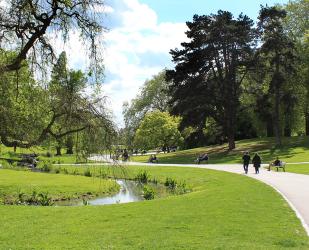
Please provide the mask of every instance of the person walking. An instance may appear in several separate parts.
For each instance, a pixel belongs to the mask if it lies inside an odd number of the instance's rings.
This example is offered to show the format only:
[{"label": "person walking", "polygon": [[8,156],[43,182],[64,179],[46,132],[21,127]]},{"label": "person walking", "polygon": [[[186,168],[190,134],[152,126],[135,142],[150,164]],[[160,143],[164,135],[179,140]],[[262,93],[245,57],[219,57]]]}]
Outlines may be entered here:
[{"label": "person walking", "polygon": [[251,157],[250,156],[248,151],[246,152],[245,152],[242,158],[243,160],[243,167],[246,175],[248,173],[248,169]]},{"label": "person walking", "polygon": [[259,153],[255,153],[255,154],[252,160],[252,163],[255,169],[256,174],[260,173],[259,172],[259,169],[261,165],[261,157],[257,154]]}]

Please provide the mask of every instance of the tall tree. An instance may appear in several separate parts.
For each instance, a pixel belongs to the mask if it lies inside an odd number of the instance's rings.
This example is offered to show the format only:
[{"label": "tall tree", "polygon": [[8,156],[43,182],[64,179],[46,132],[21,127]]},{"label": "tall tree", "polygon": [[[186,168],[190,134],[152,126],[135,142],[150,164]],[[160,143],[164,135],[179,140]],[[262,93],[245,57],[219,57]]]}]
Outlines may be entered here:
[{"label": "tall tree", "polygon": [[305,89],[304,93],[305,93],[304,107],[305,119],[305,131],[306,135],[309,135],[309,62],[309,4],[308,0],[297,0],[293,1],[290,1],[285,5],[281,7],[286,10],[287,14],[286,18],[284,20],[284,27],[290,37],[296,41],[296,46],[298,55],[297,70],[297,78],[294,78],[294,82],[297,81],[301,82]]},{"label": "tall tree", "polygon": [[124,103],[123,108],[123,112],[125,124],[125,128],[123,132],[126,136],[127,140],[126,144],[129,146],[132,144],[134,135],[140,123],[147,113],[153,111],[157,110],[163,112],[168,110],[168,101],[169,99],[167,91],[168,89],[168,84],[166,80],[166,74],[165,70],[164,70],[156,75],[154,75],[151,79],[146,81],[142,87],[139,93],[131,102],[131,104],[127,103]]},{"label": "tall tree", "polygon": [[283,92],[283,87],[287,80],[289,74],[294,73],[295,53],[295,47],[293,42],[286,33],[283,27],[283,21],[286,16],[286,11],[282,10],[277,7],[263,7],[262,5],[260,12],[258,26],[261,36],[262,45],[259,51],[260,60],[264,63],[264,70],[268,73],[270,78],[269,91],[270,96],[273,98],[273,119],[274,131],[276,138],[276,143],[279,147],[281,144],[281,137],[282,133],[280,107],[284,93]]},{"label": "tall tree", "polygon": [[205,121],[207,117],[213,117],[217,124],[223,128],[224,136],[228,138],[229,149],[235,148],[236,119],[239,106],[239,98],[241,91],[240,86],[252,63],[255,32],[253,28],[253,21],[245,15],[241,15],[235,20],[230,12],[220,10],[217,14],[199,16],[195,15],[192,22],[186,22],[189,30],[185,33],[190,40],[188,43],[182,43],[182,49],[175,49],[170,52],[176,65],[175,69],[167,72],[168,78],[172,83],[170,90],[172,97],[172,109],[173,113],[183,116],[183,123],[195,126],[205,126]]},{"label": "tall tree", "polygon": [[[35,81],[27,66],[22,68],[19,72],[7,72],[0,75],[0,88],[1,92],[0,99],[0,140],[5,146],[26,148],[40,144],[49,138],[53,138],[56,141],[80,131],[99,126],[107,131],[113,131],[113,124],[108,113],[106,112],[104,100],[98,96],[87,96],[82,93],[86,86],[86,80],[82,71],[69,71],[67,78],[60,77],[61,71],[56,78],[54,71],[53,74],[52,83],[48,86],[42,86]],[[0,62],[2,58],[0,53]]]}]

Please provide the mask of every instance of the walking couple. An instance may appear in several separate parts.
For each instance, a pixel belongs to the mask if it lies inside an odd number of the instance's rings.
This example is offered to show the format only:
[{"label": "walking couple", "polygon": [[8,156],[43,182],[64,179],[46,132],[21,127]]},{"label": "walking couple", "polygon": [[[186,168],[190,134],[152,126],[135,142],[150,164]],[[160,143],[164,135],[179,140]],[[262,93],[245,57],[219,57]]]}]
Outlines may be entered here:
[{"label": "walking couple", "polygon": [[[261,157],[257,154],[259,153],[255,153],[254,157],[252,159],[252,163],[255,169],[255,173],[257,174],[259,173],[259,169],[261,165]],[[248,169],[250,162],[251,156],[250,158],[249,152],[245,152],[242,158],[243,160],[243,165],[245,173],[246,174],[248,173]]]}]

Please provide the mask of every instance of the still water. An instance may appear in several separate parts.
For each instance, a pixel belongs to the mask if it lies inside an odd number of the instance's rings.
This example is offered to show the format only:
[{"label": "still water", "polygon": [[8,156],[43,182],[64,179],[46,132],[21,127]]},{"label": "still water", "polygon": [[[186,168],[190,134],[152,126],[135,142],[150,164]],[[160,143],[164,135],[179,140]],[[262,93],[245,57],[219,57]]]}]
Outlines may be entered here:
[{"label": "still water", "polygon": [[[141,185],[140,185],[136,182],[127,180],[119,179],[115,181],[120,185],[120,190],[118,193],[111,196],[101,197],[97,197],[93,199],[88,200],[88,205],[104,205],[113,204],[126,203],[139,201],[144,200],[143,196],[142,195],[142,190]],[[83,201],[59,201],[54,203],[57,206],[79,206],[83,205]]]},{"label": "still water", "polygon": [[120,186],[120,192],[112,196],[100,198],[92,199],[94,200],[90,200],[87,202],[91,205],[103,205],[112,204],[125,203],[134,202],[138,201],[143,200],[142,193],[142,191],[140,187],[137,183],[133,181],[123,180],[116,180],[116,181]]}]

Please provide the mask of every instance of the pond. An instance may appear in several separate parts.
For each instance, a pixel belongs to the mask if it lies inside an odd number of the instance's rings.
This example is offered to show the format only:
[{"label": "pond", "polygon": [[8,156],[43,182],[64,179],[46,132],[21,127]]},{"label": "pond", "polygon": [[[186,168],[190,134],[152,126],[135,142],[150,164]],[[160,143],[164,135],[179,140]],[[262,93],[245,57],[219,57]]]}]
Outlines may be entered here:
[{"label": "pond", "polygon": [[[142,195],[142,189],[141,185],[134,181],[125,180],[121,179],[116,180],[116,181],[120,186],[120,190],[118,193],[111,196],[103,197],[97,197],[93,199],[88,200],[87,203],[89,205],[104,205],[113,204],[126,203],[139,201],[144,200],[143,196]],[[83,201],[59,201],[54,203],[57,206],[80,206],[84,204]]]}]

